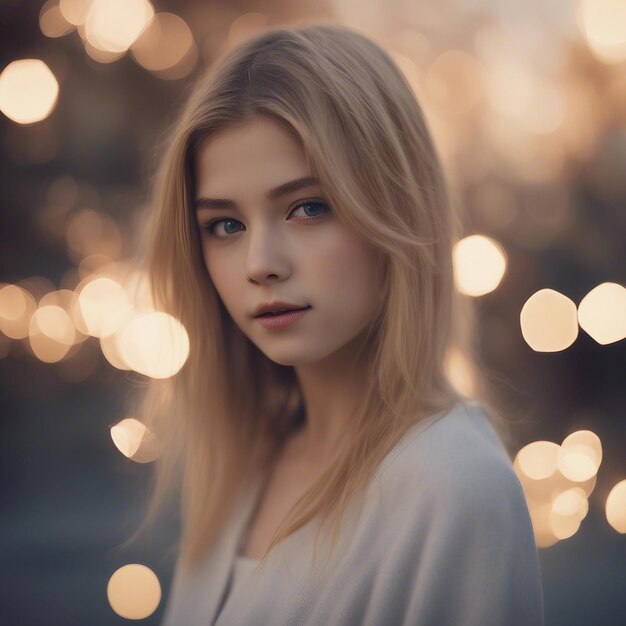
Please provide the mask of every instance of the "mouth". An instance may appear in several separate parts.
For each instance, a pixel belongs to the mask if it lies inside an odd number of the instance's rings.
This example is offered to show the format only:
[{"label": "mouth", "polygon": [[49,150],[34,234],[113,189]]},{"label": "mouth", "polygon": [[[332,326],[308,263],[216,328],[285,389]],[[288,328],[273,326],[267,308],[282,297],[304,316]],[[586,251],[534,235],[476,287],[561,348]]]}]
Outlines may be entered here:
[{"label": "mouth", "polygon": [[282,309],[274,311],[264,313],[256,316],[258,318],[275,317],[289,313],[306,310],[312,308],[309,306],[304,307],[288,309]]}]

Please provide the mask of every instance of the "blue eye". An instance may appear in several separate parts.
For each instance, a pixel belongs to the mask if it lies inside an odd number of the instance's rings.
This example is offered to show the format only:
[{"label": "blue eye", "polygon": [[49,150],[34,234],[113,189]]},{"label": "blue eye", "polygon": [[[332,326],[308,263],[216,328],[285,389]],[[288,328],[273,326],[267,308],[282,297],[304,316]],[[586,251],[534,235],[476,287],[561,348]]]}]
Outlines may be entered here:
[{"label": "blue eye", "polygon": [[[221,239],[231,238],[229,236],[237,232],[237,230],[229,230],[229,224],[242,224],[239,221],[231,218],[220,218],[212,220],[201,227],[208,232],[210,237]],[[329,212],[330,214],[330,209],[324,202],[309,200],[301,202],[294,207],[290,214],[294,213],[297,209],[314,206],[321,207],[322,211],[315,215],[304,215],[304,222],[315,222],[326,217]],[[215,233],[216,226],[224,222],[224,231],[227,236],[220,236]]]},{"label": "blue eye", "polygon": [[[327,210],[329,210],[327,206],[324,203],[315,201],[306,201],[299,204],[295,207],[294,206],[294,211],[297,209],[304,207],[317,205],[318,207],[322,207]],[[307,217],[314,218],[319,217],[324,214],[322,211],[322,214],[314,215],[313,216],[307,215]]]}]

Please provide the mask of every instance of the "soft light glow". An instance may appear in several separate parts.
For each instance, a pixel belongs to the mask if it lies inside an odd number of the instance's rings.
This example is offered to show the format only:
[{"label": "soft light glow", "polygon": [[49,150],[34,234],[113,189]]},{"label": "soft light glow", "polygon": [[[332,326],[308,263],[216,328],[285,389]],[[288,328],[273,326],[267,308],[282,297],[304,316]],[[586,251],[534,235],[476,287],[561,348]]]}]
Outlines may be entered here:
[{"label": "soft light glow", "polygon": [[67,22],[76,26],[83,24],[85,21],[93,0],[59,0],[59,8],[64,18]]},{"label": "soft light glow", "polygon": [[163,71],[173,67],[183,60],[193,44],[193,36],[186,22],[181,18],[171,13],[156,13],[149,26],[132,45],[131,54],[140,65],[149,71]]},{"label": "soft light glow", "polygon": [[564,439],[558,452],[558,469],[568,479],[578,482],[587,481],[597,473],[602,459],[602,448],[600,440],[596,434],[588,430],[582,430],[573,433]]},{"label": "soft light glow", "polygon": [[531,296],[524,305],[520,314],[520,320],[522,335],[529,346],[534,350],[540,352],[554,352],[566,349],[574,342],[578,335],[578,324],[576,307],[573,301],[553,289],[542,289]]},{"label": "soft light glow", "polygon": [[587,497],[589,497],[595,488],[597,481],[597,474],[594,474],[594,476],[586,481],[581,482],[571,483],[576,485],[576,487],[580,487],[585,492]]},{"label": "soft light glow", "polygon": [[131,270],[126,276],[124,282],[124,286],[129,298],[133,304],[134,309],[139,312],[150,312],[155,310],[154,300],[153,300],[148,276],[146,272],[139,270]]},{"label": "soft light glow", "polygon": [[444,52],[435,59],[426,72],[425,84],[428,94],[438,107],[451,114],[465,114],[470,112],[479,102],[483,94],[483,85],[485,69],[481,62],[473,56],[462,50],[449,50]]},{"label": "soft light glow", "polygon": [[523,63],[518,59],[513,59],[506,57],[490,58],[490,70],[486,77],[487,96],[492,107],[508,116],[522,118],[534,102],[532,97],[536,90],[535,77],[527,63]]},{"label": "soft light glow", "polygon": [[135,462],[144,463],[150,462],[156,459],[160,453],[160,448],[156,437],[143,423],[134,418],[125,418],[111,428],[111,436],[117,448],[127,457]]},{"label": "soft light glow", "polygon": [[[571,481],[561,473],[558,466],[558,458],[561,447],[551,442],[533,442],[518,452],[513,463],[513,468],[521,483],[533,525],[533,529],[537,546],[545,548],[574,535],[579,528],[589,509],[588,499],[596,484],[596,475],[582,482]],[[568,446],[577,441],[575,436],[567,442]]]},{"label": "soft light glow", "polygon": [[72,215],[66,230],[66,239],[70,256],[77,263],[86,257],[96,255],[108,257],[109,260],[120,257],[122,250],[122,240],[119,228],[114,220],[106,214],[89,209],[82,209]]},{"label": "soft light glow", "polygon": [[143,619],[151,615],[157,608],[161,599],[161,587],[157,577],[152,570],[142,564],[128,564],[115,571],[108,582],[107,591],[108,600],[113,610],[122,617],[128,619]]},{"label": "soft light glow", "polygon": [[626,3],[622,0],[581,0],[578,12],[578,19],[579,25],[591,49],[601,60],[611,63],[616,63],[626,58]]},{"label": "soft light glow", "polygon": [[448,352],[445,363],[446,373],[454,388],[460,393],[466,397],[472,397],[475,389],[475,381],[470,366],[462,352],[457,348],[451,348]]},{"label": "soft light glow", "polygon": [[69,315],[64,309],[57,305],[47,305],[39,307],[31,319],[31,324],[36,324],[40,332],[50,338],[60,343],[70,346],[75,343],[75,327]]},{"label": "soft light glow", "polygon": [[133,370],[150,377],[159,379],[170,377],[177,373],[187,360],[189,353],[189,338],[186,330],[181,323],[169,314],[157,311],[136,317],[126,324],[120,332],[119,345],[122,358],[126,361]]},{"label": "soft light glow", "polygon": [[[528,130],[537,134],[545,134],[553,132],[559,128],[565,121],[566,107],[565,97],[561,88],[548,81],[543,81],[537,90],[533,95],[533,106],[529,107],[526,112],[521,121]],[[537,106],[537,98],[542,106]]]},{"label": "soft light glow", "polygon": [[32,316],[29,325],[29,343],[34,355],[42,361],[48,363],[56,363],[65,357],[74,343],[75,330],[72,321],[66,312],[60,307],[56,305],[47,305],[37,309]]},{"label": "soft light glow", "polygon": [[65,19],[56,0],[49,0],[41,7],[39,15],[39,23],[41,31],[45,36],[53,38],[60,37],[72,31],[75,27]]},{"label": "soft light glow", "polygon": [[149,24],[154,14],[154,10],[151,4],[146,0],[94,0],[85,22],[85,35],[90,44],[96,48],[108,52],[123,52],[127,50]]},{"label": "soft light glow", "polygon": [[133,418],[126,418],[111,428],[111,436],[113,441],[122,454],[129,458],[133,456],[139,448],[142,439],[146,431],[146,427],[139,421]]},{"label": "soft light glow", "polygon": [[0,75],[0,110],[13,121],[22,124],[29,124],[41,121],[49,116],[56,104],[60,87],[50,68],[41,59],[21,59],[9,63]]},{"label": "soft light glow", "polygon": [[131,309],[131,305],[123,288],[117,282],[110,278],[102,276],[88,281],[81,289],[79,295],[79,306],[89,334],[96,337],[100,337],[106,325],[108,333],[113,332],[114,323],[123,321]]},{"label": "soft light glow", "polygon": [[0,330],[8,337],[15,339],[23,339],[29,335],[29,329],[30,319],[37,307],[37,303],[30,293],[17,285],[9,284],[0,288]]},{"label": "soft light glow", "polygon": [[570,515],[562,515],[552,509],[549,516],[550,522],[554,535],[560,540],[566,539],[574,535],[578,530],[582,521],[576,514]]},{"label": "soft light glow", "polygon": [[578,307],[578,320],[580,325],[594,340],[603,345],[609,344],[626,338],[626,288],[619,284],[610,282],[605,282],[595,287],[583,298]]},{"label": "soft light glow", "polygon": [[506,255],[501,245],[491,238],[481,235],[473,235],[465,238],[456,243],[453,249],[453,262],[456,287],[462,293],[472,296],[479,296],[493,291],[499,284],[506,270]]},{"label": "soft light glow", "polygon": [[158,439],[155,434],[147,428],[146,429],[140,443],[139,447],[132,456],[131,460],[138,463],[148,463],[152,462],[158,458],[162,452],[162,448]]},{"label": "soft light glow", "polygon": [[103,64],[112,63],[120,59],[125,56],[126,52],[125,50],[121,52],[113,52],[102,50],[92,45],[88,40],[83,40],[84,46],[87,55],[93,60]]},{"label": "soft light glow", "polygon": [[605,510],[608,523],[619,533],[626,533],[626,479],[617,483],[611,490],[607,498]]},{"label": "soft light glow", "polygon": [[563,491],[557,494],[552,501],[552,508],[555,513],[561,516],[566,517],[574,515],[579,516],[580,519],[584,518],[588,510],[588,504],[587,497],[584,490],[578,487],[574,487]]},{"label": "soft light glow", "polygon": [[131,320],[135,316],[135,312],[129,312],[127,316],[122,321],[114,320],[110,327],[105,323],[101,330],[100,341],[100,346],[102,353],[108,362],[114,367],[121,370],[129,370],[133,368],[125,361],[121,353],[120,344],[120,336],[125,324]]},{"label": "soft light glow", "polygon": [[536,441],[528,444],[521,449],[517,454],[517,458],[521,471],[528,477],[534,480],[540,480],[550,477],[557,470],[557,457],[560,445],[549,441]]},{"label": "soft light glow", "polygon": [[193,42],[187,53],[180,62],[168,69],[159,71],[153,71],[154,75],[163,80],[177,80],[185,77],[189,75],[196,65],[199,57],[198,46]]},{"label": "soft light glow", "polygon": [[29,344],[34,355],[41,361],[45,363],[57,363],[67,356],[71,346],[57,342],[43,334],[35,331],[29,335]]},{"label": "soft light glow", "polygon": [[5,285],[0,290],[0,317],[8,321],[13,321],[18,319],[26,313],[26,292],[21,288],[15,285]]}]

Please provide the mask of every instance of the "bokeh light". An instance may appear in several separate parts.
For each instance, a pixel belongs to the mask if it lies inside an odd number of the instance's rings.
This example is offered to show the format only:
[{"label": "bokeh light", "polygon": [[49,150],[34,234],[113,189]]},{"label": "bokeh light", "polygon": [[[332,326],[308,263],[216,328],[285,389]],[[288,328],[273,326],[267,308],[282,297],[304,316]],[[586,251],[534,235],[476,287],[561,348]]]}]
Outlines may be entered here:
[{"label": "bokeh light", "polygon": [[581,519],[577,514],[563,515],[555,511],[554,508],[551,508],[549,520],[552,532],[557,539],[562,540],[572,537],[579,529],[581,524]]},{"label": "bokeh light", "polygon": [[75,333],[73,322],[67,313],[60,307],[56,305],[48,305],[37,309],[31,318],[29,326],[29,342],[34,354],[42,361],[48,363],[56,363],[65,357],[74,343]]},{"label": "bokeh light", "polygon": [[133,418],[126,418],[111,428],[111,436],[117,448],[127,457],[132,457],[139,448],[142,439],[147,428],[139,421]]},{"label": "bokeh light", "polygon": [[179,371],[188,358],[190,345],[187,332],[180,322],[167,313],[156,311],[136,317],[123,326],[119,340],[121,356],[134,371],[156,379],[171,377]]},{"label": "bokeh light", "polygon": [[581,0],[579,5],[578,16],[579,25],[591,49],[602,61],[610,63],[618,63],[626,58],[626,4],[621,0]]},{"label": "bokeh light", "polygon": [[445,365],[446,374],[454,388],[462,395],[466,397],[472,397],[475,392],[475,383],[471,368],[464,354],[457,348],[451,347],[446,354]]},{"label": "bokeh light", "polygon": [[75,328],[71,318],[64,309],[57,305],[53,305],[40,306],[31,319],[31,324],[36,324],[37,330],[49,338],[69,346],[75,344]]},{"label": "bokeh light", "polygon": [[154,9],[148,0],[93,0],[85,22],[85,34],[88,41],[93,47],[106,52],[118,53],[125,52],[140,35],[149,24],[154,14]]},{"label": "bokeh light", "polygon": [[578,482],[586,481],[591,478],[598,472],[602,459],[602,448],[600,438],[590,430],[581,430],[573,433],[564,439],[558,452],[558,467],[561,473],[569,479]]},{"label": "bokeh light", "polygon": [[457,242],[453,249],[453,262],[456,287],[462,293],[472,296],[481,296],[494,290],[499,284],[506,270],[506,255],[501,245],[491,238],[481,235],[471,235]]},{"label": "bokeh light", "polygon": [[21,59],[9,63],[0,74],[0,111],[13,121],[20,124],[30,124],[38,122],[47,118],[56,106],[59,90],[59,85],[54,75],[45,62],[39,59]]},{"label": "bokeh light", "polygon": [[177,15],[170,13],[156,13],[149,26],[136,41],[132,44],[131,51],[132,56],[141,66],[150,71],[156,72],[168,70],[181,63],[194,44],[192,33],[185,21]]},{"label": "bokeh light", "polygon": [[107,588],[107,596],[112,609],[120,616],[127,619],[144,619],[152,614],[157,608],[161,599],[161,588],[158,578],[151,569],[141,564],[128,564],[115,571],[109,580]]},{"label": "bokeh light", "polygon": [[89,334],[99,338],[106,326],[108,334],[112,332],[116,323],[121,323],[132,308],[131,304],[122,286],[111,278],[104,276],[96,276],[86,281],[79,292],[79,306]]},{"label": "bokeh light", "polygon": [[477,106],[483,94],[483,85],[485,70],[479,60],[462,50],[448,50],[437,57],[426,71],[425,84],[428,93],[437,107],[445,113],[457,115],[468,113]]},{"label": "bokeh light", "polygon": [[[587,0],[527,10],[513,3],[395,3],[330,0],[333,19],[374,36],[392,55],[419,101],[465,220],[475,234],[458,241],[453,250],[455,289],[470,298],[494,294],[475,302],[481,353],[488,370],[504,369],[513,386],[528,392],[519,410],[546,418],[512,423],[523,442],[512,464],[524,491],[537,546],[544,549],[579,536],[550,555],[546,579],[552,622],[557,613],[559,588],[569,616],[575,613],[573,597],[586,602],[591,581],[613,591],[611,567],[592,572],[605,533],[615,544],[602,557],[619,559],[619,534],[626,533],[626,480],[622,480],[620,367],[626,329],[626,283],[622,284],[626,145],[626,3],[622,0]],[[0,110],[9,118],[1,141],[5,162],[4,275],[0,284],[0,352],[9,397],[10,430],[15,433],[13,499],[8,498],[11,541],[25,539],[9,552],[28,556],[26,529],[19,501],[34,501],[51,483],[72,486],[73,479],[101,485],[102,475],[126,488],[126,474],[151,470],[128,465],[156,461],[164,450],[156,435],[137,417],[117,416],[120,396],[110,381],[126,384],[142,376],[161,380],[177,375],[190,357],[190,338],[181,321],[156,310],[147,276],[132,254],[136,240],[142,248],[155,203],[140,180],[163,151],[159,129],[195,78],[226,50],[275,24],[313,17],[305,3],[155,3],[139,0],[44,0],[35,7],[14,1],[9,8],[16,20],[0,79]],[[126,619],[144,619],[156,611],[162,595],[158,579],[147,567],[134,564],[116,571],[107,588],[111,608]],[[81,546],[87,540],[68,525],[92,509],[97,515],[115,499],[113,489],[85,490],[73,510],[61,492],[39,499],[37,524],[56,518]],[[484,382],[469,353],[450,347],[444,370],[454,390],[469,398],[482,395]],[[92,435],[110,430],[111,442],[122,455],[85,455],[86,428]],[[568,571],[567,585],[554,585],[554,575],[562,575],[568,549],[589,561]],[[18,476],[25,458],[37,455],[46,474],[40,482],[32,472]],[[172,383],[141,380],[139,384],[159,392],[176,388]],[[81,621],[106,623],[101,615]],[[56,504],[59,517],[43,509]],[[113,402],[99,401],[112,392]]]},{"label": "bokeh light", "polygon": [[589,510],[589,497],[596,486],[598,469],[602,460],[602,446],[599,437],[590,430],[579,430],[568,435],[560,445],[549,441],[534,441],[521,448],[515,456],[513,467],[522,485],[533,525],[533,529],[537,546],[545,548],[575,535]]},{"label": "bokeh light", "polygon": [[107,257],[109,261],[120,257],[123,249],[123,242],[119,228],[114,220],[109,216],[101,212],[90,209],[81,209],[72,215],[67,226],[66,237],[69,257],[79,264],[85,257],[97,255]]},{"label": "bokeh light", "polygon": [[581,328],[600,344],[606,345],[626,338],[626,288],[617,283],[605,282],[592,289],[581,301],[578,307],[578,320]]},{"label": "bokeh light", "polygon": [[65,20],[69,23],[76,26],[84,24],[92,4],[94,0],[59,0],[59,9]]},{"label": "bokeh light", "polygon": [[558,444],[548,441],[535,441],[523,447],[518,453],[519,464],[522,471],[526,476],[534,480],[539,480],[547,478],[553,475],[557,468],[557,457],[559,448]]},{"label": "bokeh light", "polygon": [[608,523],[618,532],[623,534],[626,533],[626,479],[619,482],[613,486],[606,500],[605,512]]},{"label": "bokeh light", "polygon": [[49,305],[54,305],[62,308],[67,314],[71,320],[74,330],[74,343],[79,343],[85,341],[89,335],[85,331],[86,327],[80,311],[77,292],[69,289],[60,289],[49,292],[42,297],[39,302],[39,308]]},{"label": "bokeh light", "polygon": [[37,303],[35,299],[28,291],[17,285],[5,285],[0,288],[0,330],[8,337],[15,339],[21,339],[27,337],[29,333],[30,320],[37,307]]},{"label": "bokeh light", "polygon": [[40,8],[39,19],[39,23],[41,31],[45,36],[53,38],[60,37],[74,30],[74,25],[68,22],[63,15],[57,0],[49,0]]},{"label": "bokeh light", "polygon": [[143,463],[153,462],[160,454],[160,448],[159,443],[155,435],[141,422],[134,418],[125,418],[111,428],[111,436],[114,443],[118,449],[123,455],[136,462]]},{"label": "bokeh light", "polygon": [[574,515],[578,515],[581,519],[584,518],[588,510],[588,505],[587,496],[584,490],[579,487],[573,487],[560,492],[556,495],[552,501],[552,507],[554,512],[559,515],[566,517]]},{"label": "bokeh light", "polygon": [[562,294],[552,289],[542,289],[533,294],[525,303],[520,314],[520,322],[522,334],[528,345],[534,350],[540,352],[554,352],[563,350],[570,346],[576,339],[578,335],[578,329],[577,310],[574,302]]}]

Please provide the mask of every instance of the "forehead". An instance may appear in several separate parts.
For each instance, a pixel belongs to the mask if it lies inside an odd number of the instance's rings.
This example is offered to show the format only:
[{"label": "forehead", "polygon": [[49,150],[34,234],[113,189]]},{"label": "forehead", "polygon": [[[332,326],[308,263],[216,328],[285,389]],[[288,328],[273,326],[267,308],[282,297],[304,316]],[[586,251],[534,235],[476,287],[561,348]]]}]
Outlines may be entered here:
[{"label": "forehead", "polygon": [[234,194],[241,189],[243,181],[249,187],[258,183],[260,189],[265,189],[285,181],[312,174],[305,152],[300,142],[278,122],[267,116],[258,116],[252,119],[229,126],[216,132],[203,140],[198,147],[194,155],[194,165],[199,195],[226,197]]}]

